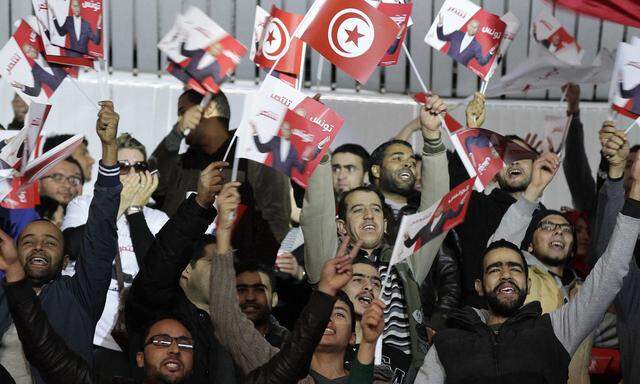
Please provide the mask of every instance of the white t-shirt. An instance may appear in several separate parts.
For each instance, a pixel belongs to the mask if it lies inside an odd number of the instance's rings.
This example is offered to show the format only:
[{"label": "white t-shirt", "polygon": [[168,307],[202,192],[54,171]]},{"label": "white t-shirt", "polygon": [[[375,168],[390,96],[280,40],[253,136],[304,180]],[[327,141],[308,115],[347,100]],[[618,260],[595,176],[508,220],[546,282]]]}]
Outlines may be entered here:
[{"label": "white t-shirt", "polygon": [[[119,299],[119,295],[114,265],[112,272],[112,280],[107,295],[103,313],[97,325],[93,341],[95,345],[114,350],[120,351],[119,347],[110,334],[116,322]],[[117,220],[118,242],[124,277],[125,287],[129,287],[139,270],[136,257],[134,252],[128,223],[124,215]],[[77,197],[69,203],[61,229],[77,227],[86,224],[92,196],[85,195]],[[151,233],[157,234],[169,218],[163,211],[144,207],[143,212]],[[62,274],[71,275],[75,273],[75,269],[67,267]]]}]

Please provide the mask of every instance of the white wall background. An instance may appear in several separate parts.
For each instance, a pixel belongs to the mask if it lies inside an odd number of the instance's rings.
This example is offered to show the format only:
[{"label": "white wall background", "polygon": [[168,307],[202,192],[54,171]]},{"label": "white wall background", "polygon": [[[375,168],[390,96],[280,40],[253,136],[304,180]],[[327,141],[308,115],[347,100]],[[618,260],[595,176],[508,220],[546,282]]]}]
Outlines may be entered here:
[{"label": "white wall background", "polygon": [[[141,74],[136,76],[126,73],[115,72],[111,77],[109,84],[110,93],[120,117],[120,132],[129,132],[147,146],[150,153],[169,131],[176,120],[177,99],[182,91],[181,85],[167,76],[160,78],[154,74]],[[357,142],[371,150],[392,136],[406,123],[417,115],[417,106],[407,95],[382,95],[376,92],[332,91],[324,90],[323,100],[346,118],[346,123],[337,138],[334,147],[346,142]],[[53,106],[45,127],[45,134],[66,133],[84,133],[89,140],[91,153],[97,158],[100,154],[99,142],[94,131],[97,108],[93,103],[99,100],[99,87],[94,75],[88,72],[75,81],[67,79],[51,100]],[[564,105],[557,101],[489,100],[488,105],[488,115],[485,127],[504,134],[513,133],[523,136],[530,132],[540,132],[545,115],[560,115],[564,113]],[[608,103],[583,102],[581,106],[582,118],[585,128],[585,143],[592,170],[597,168],[599,145],[597,139],[597,132],[602,122],[607,117]],[[223,87],[230,101],[232,113],[231,127],[237,127],[244,105],[245,97],[256,89],[254,82],[237,82]],[[571,201],[562,169],[544,196],[545,205],[552,207],[571,206]],[[11,100],[13,94],[10,87],[0,78],[0,124],[6,125],[12,118]],[[464,106],[453,109],[452,115],[463,123]],[[630,133],[630,142],[640,143],[640,127]],[[421,143],[417,136],[413,143],[416,151],[420,150]],[[632,121],[621,118],[619,124],[626,127]],[[451,99],[452,104],[461,101]]]}]

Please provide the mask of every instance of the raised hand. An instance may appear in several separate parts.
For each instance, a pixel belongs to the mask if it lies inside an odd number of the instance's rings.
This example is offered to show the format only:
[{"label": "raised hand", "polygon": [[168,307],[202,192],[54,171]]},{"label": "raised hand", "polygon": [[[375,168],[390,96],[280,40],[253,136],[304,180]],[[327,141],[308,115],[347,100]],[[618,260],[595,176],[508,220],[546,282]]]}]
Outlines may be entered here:
[{"label": "raised hand", "polygon": [[467,123],[467,127],[472,128],[480,128],[484,124],[486,117],[486,105],[485,96],[479,92],[475,92],[472,100],[468,104],[465,112],[466,116]]},{"label": "raised hand", "polygon": [[362,342],[373,344],[375,344],[379,336],[381,335],[384,328],[384,310],[386,306],[381,300],[375,299],[365,311],[361,319],[362,337]]},{"label": "raised hand", "polygon": [[275,264],[278,270],[283,273],[287,274],[299,281],[303,280],[305,274],[304,267],[300,266],[295,256],[290,253],[286,252],[281,254],[276,257]]},{"label": "raised hand", "polygon": [[579,111],[579,106],[581,91],[579,85],[571,83],[567,83],[560,88],[564,93],[566,89],[566,94],[565,98],[567,103],[567,111],[569,114],[573,114]]},{"label": "raised hand", "polygon": [[353,273],[352,266],[352,262],[359,250],[361,245],[361,241],[357,242],[349,253],[346,252],[350,241],[344,241],[336,254],[335,258],[328,260],[324,265],[319,283],[318,290],[334,297],[351,279]]},{"label": "raised hand", "polygon": [[420,108],[419,120],[423,136],[425,139],[432,140],[440,138],[441,117],[447,112],[447,108],[443,100],[438,95],[429,95],[426,104]]},{"label": "raised hand", "polygon": [[526,199],[532,202],[536,202],[540,197],[545,189],[551,181],[559,168],[560,162],[558,155],[554,153],[547,152],[538,157],[533,163],[532,169],[531,180],[526,190],[524,195]]},{"label": "raised hand", "polygon": [[18,251],[12,238],[7,234],[4,231],[0,230],[0,270],[6,271],[17,264],[19,265]]},{"label": "raised hand", "polygon": [[625,132],[622,130],[616,130],[614,121],[605,121],[602,128],[599,133],[601,145],[602,146],[601,151],[607,160],[609,165],[608,174],[609,177],[614,179],[622,177],[626,165],[626,161],[630,150],[628,141]]},{"label": "raised hand", "polygon": [[198,105],[194,105],[188,109],[179,117],[177,125],[177,129],[179,133],[184,134],[186,130],[191,130],[196,129],[200,122],[203,113],[202,108]]},{"label": "raised hand", "polygon": [[121,182],[123,187],[120,196],[120,203],[117,217],[119,217],[130,207],[134,205],[134,199],[140,188],[140,177],[136,172],[131,172],[121,178]]},{"label": "raised hand", "polygon": [[225,184],[224,185],[216,200],[216,204],[218,211],[218,216],[217,231],[230,231],[233,225],[236,209],[240,203],[241,199],[238,189],[241,184],[240,182],[230,182]]},{"label": "raised hand", "polygon": [[119,119],[119,114],[114,111],[113,101],[101,101],[99,104],[101,108],[98,114],[98,118],[96,124],[96,131],[103,145],[115,144]]},{"label": "raised hand", "polygon": [[12,87],[19,89],[24,92],[25,88],[25,85],[21,83],[16,81],[12,81],[11,83]]},{"label": "raised hand", "polygon": [[149,201],[152,195],[158,187],[159,182],[159,178],[157,173],[152,174],[149,171],[139,172],[140,179],[139,188],[133,199],[133,205],[140,206],[145,206]]},{"label": "raised hand", "polygon": [[196,201],[201,207],[206,208],[210,207],[215,201],[216,196],[221,190],[224,182],[224,178],[222,174],[222,168],[227,167],[229,163],[225,162],[213,162],[202,171],[198,181]]}]

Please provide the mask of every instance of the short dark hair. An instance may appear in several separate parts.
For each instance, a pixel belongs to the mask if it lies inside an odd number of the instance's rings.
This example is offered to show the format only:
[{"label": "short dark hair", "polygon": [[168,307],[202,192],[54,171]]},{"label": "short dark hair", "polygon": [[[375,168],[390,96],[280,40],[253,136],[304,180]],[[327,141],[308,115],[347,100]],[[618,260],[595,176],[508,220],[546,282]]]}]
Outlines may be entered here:
[{"label": "short dark hair", "polygon": [[[60,135],[55,135],[47,137],[44,142],[42,152],[46,152],[74,136],[70,134],[58,134]],[[86,145],[88,145],[88,141],[84,137],[82,142]]]},{"label": "short dark hair", "polygon": [[[537,209],[533,214],[530,222],[526,230],[525,235],[520,246],[520,248],[524,250],[528,249],[533,242],[533,237],[536,230],[537,230],[540,223],[542,221],[549,216],[559,216],[564,218],[574,230],[572,223],[565,217],[564,213],[556,210],[548,209]],[[577,245],[576,237],[573,231],[573,240],[574,252]]]},{"label": "short dark hair", "polygon": [[134,138],[131,134],[125,132],[121,134],[116,138],[116,142],[118,150],[123,149],[131,149],[138,150],[143,156],[145,162],[147,159],[147,155],[145,146],[138,140]]},{"label": "short dark hair", "polygon": [[484,260],[487,254],[494,250],[502,248],[512,250],[520,256],[522,262],[525,275],[528,279],[528,265],[525,258],[523,253],[519,247],[513,243],[504,239],[500,239],[489,244],[485,250],[481,262],[481,277],[484,277],[485,271],[484,264]]},{"label": "short dark hair", "polygon": [[150,329],[157,323],[164,320],[173,320],[178,322],[184,326],[189,332],[195,340],[193,328],[190,322],[186,317],[181,314],[177,312],[169,312],[156,315],[147,322],[145,324],[143,328],[144,329],[143,334],[139,348],[140,351],[143,351],[146,343],[149,336]]},{"label": "short dark hair", "polygon": [[359,264],[365,264],[370,266],[376,269],[377,271],[378,266],[374,261],[370,259],[363,255],[358,255],[352,260],[352,265]]},{"label": "short dark hair", "polygon": [[81,177],[82,184],[84,184],[86,180],[85,177],[83,169],[81,165],[77,160],[70,156],[61,161],[66,161],[76,165],[79,168]]},{"label": "short dark hair", "polygon": [[237,262],[235,266],[235,275],[236,277],[241,274],[247,272],[261,272],[267,275],[273,292],[277,291],[276,290],[276,280],[272,268],[267,267],[263,262],[262,264],[259,260],[253,259],[246,259]]},{"label": "short dark hair", "polygon": [[640,144],[635,144],[637,145],[633,145],[630,149],[630,152],[637,152],[640,148]]},{"label": "short dark hair", "polygon": [[385,203],[385,199],[383,194],[374,186],[369,185],[367,186],[363,186],[357,187],[346,192],[342,195],[338,204],[338,218],[344,220],[346,219],[346,214],[347,210],[346,199],[349,195],[353,193],[362,191],[363,192],[375,193],[379,198],[383,207],[384,218],[388,218],[388,211]]},{"label": "short dark hair", "polygon": [[392,139],[378,146],[372,153],[370,157],[370,168],[375,165],[381,166],[384,158],[385,154],[387,148],[392,145],[397,144],[403,145],[407,147],[412,151],[414,151],[410,143],[404,140]]},{"label": "short dark hair", "polygon": [[359,157],[362,161],[362,166],[365,173],[369,172],[369,167],[370,155],[365,148],[358,144],[351,143],[347,143],[337,147],[332,154],[334,155],[340,153],[349,153]]},{"label": "short dark hair", "polygon": [[193,246],[190,250],[187,251],[191,253],[191,257],[189,265],[193,268],[198,260],[199,260],[205,256],[204,249],[207,245],[216,243],[216,236],[209,234],[204,234]]},{"label": "short dark hair", "polygon": [[355,332],[356,322],[356,315],[354,305],[350,298],[349,297],[344,291],[340,290],[336,295],[336,297],[337,301],[341,301],[345,303],[349,307],[351,320],[351,326],[352,332]]},{"label": "short dark hair", "polygon": [[[220,111],[221,115],[214,117],[221,121],[227,130],[229,129],[230,114],[230,106],[227,98],[225,94],[220,90],[219,92],[212,95],[211,102],[215,103]],[[183,92],[179,98],[179,99],[186,98],[190,104],[195,105],[199,105],[202,100],[204,96],[198,92],[192,89],[190,89]],[[185,112],[179,109],[178,114],[180,115]]]}]

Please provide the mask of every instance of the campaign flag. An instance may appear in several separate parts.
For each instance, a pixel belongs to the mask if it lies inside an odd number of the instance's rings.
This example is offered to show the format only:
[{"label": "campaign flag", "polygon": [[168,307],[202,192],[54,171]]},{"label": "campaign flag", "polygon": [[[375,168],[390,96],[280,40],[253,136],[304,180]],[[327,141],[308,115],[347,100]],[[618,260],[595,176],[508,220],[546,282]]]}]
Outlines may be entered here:
[{"label": "campaign flag", "polygon": [[67,158],[81,145],[85,137],[81,134],[77,134],[32,160],[28,162],[22,174],[24,185],[27,185],[33,183],[44,176],[56,165],[61,161]]},{"label": "campaign flag", "polygon": [[293,181],[306,188],[309,178],[326,152],[344,123],[344,119],[325,105],[307,96],[276,78],[271,76],[266,79],[257,93],[248,113],[244,116],[237,133],[238,137],[238,148],[235,155],[265,164],[289,176]]},{"label": "campaign flag", "polygon": [[246,48],[200,10],[195,7],[190,7],[184,15],[179,15],[173,27],[169,32],[158,44],[158,48],[166,54],[170,59],[181,67],[208,91],[217,94],[221,85],[240,62],[241,58],[246,52]]},{"label": "campaign flag", "polygon": [[[461,124],[452,116],[448,113],[446,113],[443,119],[445,123],[447,129],[451,134],[462,128],[462,124]],[[412,96],[417,103],[421,105],[425,105],[429,97],[423,92],[419,92]]]},{"label": "campaign flag", "polygon": [[532,23],[532,35],[535,41],[537,42],[560,60],[571,65],[581,65],[584,52],[573,36],[567,32],[559,20],[552,15],[549,10],[544,9]]},{"label": "campaign flag", "polygon": [[444,196],[435,204],[429,208],[411,215],[403,215],[389,265],[389,267],[406,259],[419,250],[420,248],[440,235],[447,232],[464,221],[474,184],[475,180],[471,178],[457,186]]},{"label": "campaign flag", "polygon": [[273,5],[265,21],[264,16],[264,9],[258,6],[256,8],[256,18],[251,50],[251,58],[256,64],[262,68],[272,68],[276,62],[278,63],[273,70],[297,76],[300,75],[301,64],[303,56],[304,43],[297,38],[292,37],[294,32],[305,16],[286,12]]},{"label": "campaign flag", "polygon": [[377,9],[381,11],[397,24],[400,30],[395,40],[386,52],[378,65],[383,67],[397,64],[399,56],[402,50],[401,47],[405,40],[412,9],[412,3],[404,4],[400,3],[396,4],[392,3],[380,3]]},{"label": "campaign flag", "polygon": [[510,11],[503,15],[500,19],[505,23],[506,27],[505,32],[503,38],[500,43],[498,59],[494,61],[488,74],[487,78],[492,78],[496,70],[501,63],[510,45],[519,31],[521,26],[521,22],[513,12]]},{"label": "campaign flag", "polygon": [[186,72],[183,67],[169,59],[166,71],[182,82],[188,89],[192,89],[204,95],[207,91],[204,86]]},{"label": "campaign flag", "polygon": [[395,40],[400,30],[396,23],[380,11],[362,0],[316,0],[297,29],[296,36],[308,44],[328,60],[356,80],[362,84],[366,83],[387,51]]},{"label": "campaign flag", "polygon": [[610,82],[614,61],[613,55],[604,48],[590,64],[575,66],[569,65],[561,61],[550,53],[545,51],[541,52],[540,56],[530,58],[508,72],[498,81],[491,83],[486,92],[486,96],[491,97],[506,94],[526,92],[530,90],[556,88],[567,83],[586,85],[601,84]]},{"label": "campaign flag", "polygon": [[489,130],[480,128],[465,128],[454,133],[451,137],[452,142],[456,150],[470,177],[476,177],[475,184],[477,190],[482,191],[493,179],[495,175],[499,173],[506,163],[524,159],[533,159],[537,157],[537,153],[501,135]]},{"label": "campaign flag", "polygon": [[40,203],[40,197],[37,183],[33,183],[29,185],[26,184],[24,178],[20,177],[15,177],[7,180],[10,188],[0,203],[1,207],[9,209],[19,209],[32,208]]},{"label": "campaign flag", "polygon": [[559,153],[564,146],[564,143],[568,129],[572,119],[572,115],[566,116],[545,115],[544,118],[543,128],[544,136],[542,142],[542,152],[550,152]]},{"label": "campaign flag", "polygon": [[26,21],[22,20],[11,38],[0,51],[0,73],[12,86],[22,99],[29,103],[34,102],[46,103],[67,75],[65,68],[47,62],[43,55],[44,48],[39,34]]},{"label": "campaign flag", "polygon": [[48,15],[49,19],[48,26],[51,44],[68,49],[66,53],[72,56],[74,55],[80,57],[84,54],[99,58],[104,58],[103,35],[103,0],[47,0]]},{"label": "campaign flag", "polygon": [[636,0],[552,0],[552,3],[558,6],[570,9],[576,12],[611,21],[615,23],[631,26],[636,28],[640,28],[640,3]]},{"label": "campaign flag", "polygon": [[51,44],[49,38],[50,34],[49,27],[49,16],[47,0],[32,0],[36,20],[31,21],[32,15],[25,18],[34,30],[38,31],[42,39],[45,50],[45,57],[48,62],[65,65],[92,67],[95,57],[86,54],[82,54]]},{"label": "campaign flag", "polygon": [[424,41],[429,45],[442,52],[447,54],[454,60],[470,69],[484,80],[488,80],[491,67],[499,54],[498,49],[505,33],[506,25],[498,16],[490,13],[468,0],[446,0],[426,36]]},{"label": "campaign flag", "polygon": [[618,44],[617,54],[610,87],[609,100],[612,104],[612,108],[619,113],[633,119],[640,117],[640,51],[639,46],[629,44],[622,42]]}]

